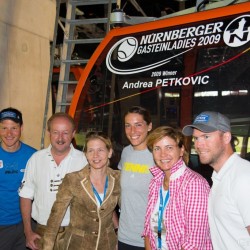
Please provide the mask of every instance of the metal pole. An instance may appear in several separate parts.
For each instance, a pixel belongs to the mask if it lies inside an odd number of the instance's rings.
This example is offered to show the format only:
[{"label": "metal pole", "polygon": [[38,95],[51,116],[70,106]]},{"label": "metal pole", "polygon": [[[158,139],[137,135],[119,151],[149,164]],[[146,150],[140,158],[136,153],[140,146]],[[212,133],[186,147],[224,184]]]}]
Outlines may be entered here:
[{"label": "metal pole", "polygon": [[42,134],[41,138],[41,142],[40,146],[42,150],[44,147],[44,143],[46,128],[47,118],[49,106],[51,91],[51,87],[53,70],[54,62],[54,58],[56,43],[57,32],[58,28],[58,24],[60,8],[60,4],[61,0],[57,0],[56,3],[56,16],[55,20],[54,29],[53,41],[50,53],[51,53],[50,58],[50,67],[48,81],[46,98],[45,103],[44,115],[43,122]]}]

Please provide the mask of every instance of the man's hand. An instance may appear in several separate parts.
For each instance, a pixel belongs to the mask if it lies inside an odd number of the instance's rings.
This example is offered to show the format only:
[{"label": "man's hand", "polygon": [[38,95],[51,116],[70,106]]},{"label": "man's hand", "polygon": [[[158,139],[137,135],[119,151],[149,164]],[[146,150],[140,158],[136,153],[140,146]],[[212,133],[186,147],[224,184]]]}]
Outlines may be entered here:
[{"label": "man's hand", "polygon": [[40,235],[37,234],[32,231],[27,234],[26,235],[26,247],[30,248],[32,250],[40,250],[36,243],[36,241],[41,239]]}]

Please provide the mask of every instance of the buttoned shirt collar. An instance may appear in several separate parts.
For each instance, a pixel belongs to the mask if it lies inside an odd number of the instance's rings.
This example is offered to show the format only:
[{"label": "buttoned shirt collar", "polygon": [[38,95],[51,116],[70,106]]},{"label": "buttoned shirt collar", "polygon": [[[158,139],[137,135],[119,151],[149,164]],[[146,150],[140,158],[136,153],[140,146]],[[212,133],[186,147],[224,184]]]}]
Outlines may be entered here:
[{"label": "buttoned shirt collar", "polygon": [[[70,145],[70,150],[68,155],[72,156],[73,157],[74,157],[78,156],[75,150],[75,149],[71,143]],[[52,149],[52,145],[50,144],[46,149],[47,153],[50,155],[52,155],[51,150]]]},{"label": "buttoned shirt collar", "polygon": [[[171,171],[170,180],[174,180],[181,176],[183,174],[186,167],[185,168],[185,164],[183,164],[183,160],[181,157],[173,166],[170,170]],[[165,176],[164,171],[163,171],[157,166],[153,166],[155,167],[150,168],[150,170],[152,174],[155,178],[157,181],[161,180],[161,175],[163,178],[164,174]]]}]

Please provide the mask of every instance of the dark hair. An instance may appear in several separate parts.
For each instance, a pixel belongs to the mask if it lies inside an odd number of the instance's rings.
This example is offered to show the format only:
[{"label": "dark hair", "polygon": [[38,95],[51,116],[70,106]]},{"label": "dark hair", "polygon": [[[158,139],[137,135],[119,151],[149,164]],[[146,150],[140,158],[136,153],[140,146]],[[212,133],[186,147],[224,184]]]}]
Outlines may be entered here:
[{"label": "dark hair", "polygon": [[63,112],[59,112],[54,114],[49,118],[49,120],[47,122],[47,130],[50,131],[51,127],[51,123],[52,123],[54,119],[59,118],[66,118],[72,125],[73,132],[75,129],[75,123],[73,119],[69,114]]},{"label": "dark hair", "polygon": [[17,123],[21,126],[23,125],[22,114],[19,110],[11,107],[1,110],[0,115],[0,119],[1,121],[7,119],[13,120],[13,121]]},{"label": "dark hair", "polygon": [[182,133],[180,129],[175,128],[167,126],[161,126],[152,131],[149,135],[147,139],[147,145],[150,151],[152,152],[154,144],[162,139],[167,136],[167,137],[171,138],[176,142],[178,147],[181,148],[183,145],[184,149],[183,159],[186,164],[188,163],[189,155],[189,154],[186,149],[187,149],[186,144],[186,139],[184,135]]},{"label": "dark hair", "polygon": [[94,139],[98,139],[104,142],[105,145],[108,150],[112,150],[112,143],[110,139],[107,135],[102,132],[96,131],[90,131],[92,132],[88,132],[86,135],[84,149],[83,151],[86,153],[87,149],[87,146],[88,142]]},{"label": "dark hair", "polygon": [[132,107],[128,109],[129,110],[125,113],[124,117],[127,117],[125,116],[132,113],[139,114],[143,117],[143,119],[147,124],[148,126],[152,121],[151,116],[149,111],[146,109],[140,106],[132,106]]}]

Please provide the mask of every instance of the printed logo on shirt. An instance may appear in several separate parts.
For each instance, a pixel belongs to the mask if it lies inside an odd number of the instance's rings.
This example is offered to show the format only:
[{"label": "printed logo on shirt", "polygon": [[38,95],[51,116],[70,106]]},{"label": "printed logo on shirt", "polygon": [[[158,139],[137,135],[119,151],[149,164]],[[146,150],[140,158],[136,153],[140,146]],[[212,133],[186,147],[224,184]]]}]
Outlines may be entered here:
[{"label": "printed logo on shirt", "polygon": [[0,160],[0,169],[3,168],[4,164],[3,166],[3,160]]},{"label": "printed logo on shirt", "polygon": [[14,162],[10,164],[5,164],[5,174],[18,174],[19,170],[18,172],[18,163],[16,162]]},{"label": "printed logo on shirt", "polygon": [[132,172],[139,173],[147,174],[149,173],[149,169],[148,165],[138,164],[129,162],[125,162],[124,165],[124,171],[128,172]]}]

